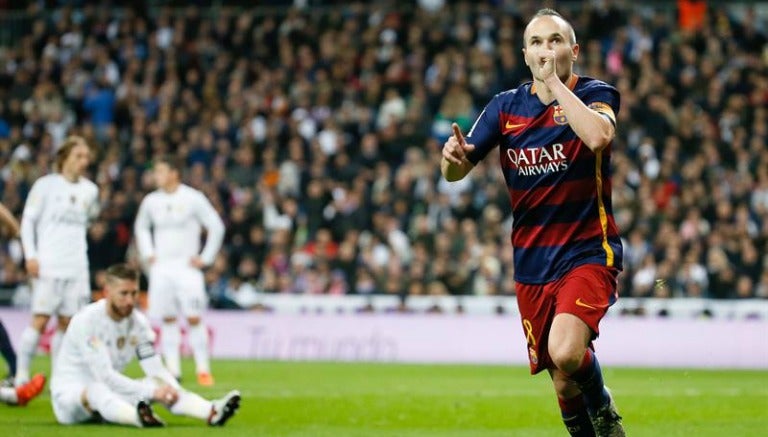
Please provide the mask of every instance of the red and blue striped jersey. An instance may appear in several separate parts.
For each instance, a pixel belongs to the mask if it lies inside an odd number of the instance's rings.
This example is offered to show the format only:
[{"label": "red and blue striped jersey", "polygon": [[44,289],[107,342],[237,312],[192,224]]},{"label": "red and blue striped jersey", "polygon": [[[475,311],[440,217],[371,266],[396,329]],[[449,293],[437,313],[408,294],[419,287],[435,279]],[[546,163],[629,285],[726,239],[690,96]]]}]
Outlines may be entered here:
[{"label": "red and blue striped jersey", "polygon": [[[515,89],[499,93],[489,102],[466,137],[466,142],[476,147],[467,157],[475,165],[498,145],[501,165],[511,199],[513,214],[512,244],[514,251],[515,280],[522,283],[541,284],[556,280],[575,267],[585,264],[600,264],[622,269],[622,245],[613,216],[611,200],[610,163],[611,145],[596,153],[590,150],[570,127],[565,113],[556,101],[545,106],[535,94],[535,86],[529,82]],[[595,79],[573,75],[568,86],[587,106],[605,115],[614,123],[620,104],[619,91],[606,83]]]}]

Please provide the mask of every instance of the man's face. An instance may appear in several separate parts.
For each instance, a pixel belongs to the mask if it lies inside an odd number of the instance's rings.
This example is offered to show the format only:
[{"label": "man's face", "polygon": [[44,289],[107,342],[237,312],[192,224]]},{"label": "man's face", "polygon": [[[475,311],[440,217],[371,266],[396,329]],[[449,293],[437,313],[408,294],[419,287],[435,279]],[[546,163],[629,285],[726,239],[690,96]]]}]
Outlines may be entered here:
[{"label": "man's face", "polygon": [[567,22],[556,16],[541,16],[530,22],[524,33],[525,42],[524,53],[525,62],[531,70],[533,77],[538,80],[543,80],[540,70],[544,63],[543,57],[546,51],[551,50],[555,52],[556,72],[560,78],[567,78],[572,71],[572,65],[579,53],[579,44],[571,44],[571,29]]},{"label": "man's face", "polygon": [[153,169],[153,173],[155,181],[156,186],[161,189],[166,187],[176,181],[177,173],[166,163],[161,162],[154,165]]},{"label": "man's face", "polygon": [[81,141],[72,148],[69,154],[62,164],[62,172],[67,173],[75,174],[78,176],[82,176],[85,172],[91,160],[91,153],[90,149],[85,142]]},{"label": "man's face", "polygon": [[138,298],[138,282],[133,280],[127,279],[109,278],[106,284],[107,298],[112,311],[116,315],[121,318],[130,316]]}]

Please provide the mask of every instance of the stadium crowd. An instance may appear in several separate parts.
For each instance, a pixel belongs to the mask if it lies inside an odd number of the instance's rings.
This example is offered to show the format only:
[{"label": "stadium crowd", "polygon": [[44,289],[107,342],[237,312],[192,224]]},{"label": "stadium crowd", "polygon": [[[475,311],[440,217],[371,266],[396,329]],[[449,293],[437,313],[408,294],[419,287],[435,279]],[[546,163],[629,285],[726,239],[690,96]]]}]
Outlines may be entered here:
[{"label": "stadium crowd", "polygon": [[[521,54],[523,22],[541,2],[456,2],[436,0],[403,7],[394,2],[319,3],[317,8],[166,7],[109,9],[109,3],[44,9],[36,1],[17,15],[28,31],[0,49],[0,189],[3,203],[20,216],[31,182],[49,170],[53,154],[69,132],[85,136],[98,152],[90,176],[100,187],[102,212],[89,231],[90,261],[96,288],[106,267],[125,258],[135,259],[131,231],[139,202],[153,186],[148,173],[154,155],[177,154],[187,159],[186,183],[205,192],[227,224],[224,249],[205,275],[214,307],[251,307],[258,293],[443,295],[514,295],[509,203],[496,159],[487,159],[465,180],[450,184],[440,179],[439,152],[454,120],[466,132],[492,95],[531,79]],[[618,87],[623,99],[613,151],[613,210],[626,245],[620,292],[626,296],[739,298],[768,297],[768,27],[753,8],[714,3],[701,15],[669,6],[656,8],[637,2],[603,0],[583,4],[564,0],[555,4],[574,25],[581,48],[576,73],[602,79]],[[25,275],[18,241],[4,242],[0,283],[24,290]]]}]

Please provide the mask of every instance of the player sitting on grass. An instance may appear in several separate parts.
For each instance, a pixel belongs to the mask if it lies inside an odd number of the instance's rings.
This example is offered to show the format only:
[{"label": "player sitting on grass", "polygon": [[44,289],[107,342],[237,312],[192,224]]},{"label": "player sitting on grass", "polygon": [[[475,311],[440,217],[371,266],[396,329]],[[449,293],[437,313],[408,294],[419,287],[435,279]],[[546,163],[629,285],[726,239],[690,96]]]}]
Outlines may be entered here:
[{"label": "player sitting on grass", "polygon": [[[161,403],[173,414],[199,418],[214,426],[223,426],[239,407],[240,395],[235,389],[221,399],[210,401],[182,388],[162,363],[153,346],[154,334],[146,317],[133,309],[138,296],[138,271],[124,264],[116,264],[107,269],[105,298],[85,307],[74,316],[62,342],[60,353],[55,363],[51,383],[51,397],[55,416],[61,424],[72,424],[97,420],[140,427],[164,426],[164,422],[152,411],[151,402]],[[138,357],[140,365],[147,378],[133,379],[122,374],[122,370],[134,357]]]},{"label": "player sitting on grass", "polygon": [[9,405],[26,406],[27,403],[41,393],[45,385],[46,379],[43,374],[36,374],[29,382],[17,387],[0,387],[0,402],[3,402]]}]

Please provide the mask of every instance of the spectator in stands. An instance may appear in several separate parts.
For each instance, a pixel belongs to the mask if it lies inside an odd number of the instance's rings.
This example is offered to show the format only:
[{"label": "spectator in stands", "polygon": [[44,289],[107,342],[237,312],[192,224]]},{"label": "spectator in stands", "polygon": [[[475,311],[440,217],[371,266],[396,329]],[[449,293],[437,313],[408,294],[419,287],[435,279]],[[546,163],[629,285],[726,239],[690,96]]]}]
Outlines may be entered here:
[{"label": "spectator in stands", "polygon": [[[153,157],[171,152],[184,158],[192,187],[215,187],[208,195],[229,226],[220,273],[209,275],[209,287],[235,276],[244,254],[253,252],[264,291],[297,290],[290,275],[290,260],[326,228],[345,259],[343,268],[334,259],[330,272],[342,268],[351,293],[386,293],[382,276],[389,261],[406,263],[426,249],[429,262],[401,269],[400,293],[427,289],[437,279],[449,293],[514,293],[514,286],[509,280],[490,286],[497,267],[460,258],[461,248],[440,246],[458,219],[474,223],[475,245],[500,258],[499,278],[511,277],[513,264],[504,260],[510,213],[505,191],[498,189],[496,162],[488,162],[460,188],[446,189],[426,159],[442,142],[436,139],[438,114],[460,123],[472,118],[494,90],[515,88],[528,74],[520,57],[523,15],[533,2],[519,2],[519,13],[498,5],[447,2],[429,12],[418,6],[393,10],[378,3],[328,7],[323,1],[312,2],[318,9],[283,8],[241,10],[224,1],[217,15],[191,14],[192,8],[150,10],[148,14],[112,13],[107,5],[42,10],[36,4],[19,14],[28,25],[14,26],[0,59],[5,68],[0,73],[0,198],[18,217],[32,181],[48,166],[64,135],[79,133],[100,149],[99,168],[93,169],[104,207],[92,240],[115,239],[115,258],[129,253],[130,227],[139,201],[150,188],[145,170]],[[697,262],[707,270],[709,297],[733,297],[742,274],[751,278],[756,297],[768,264],[768,99],[765,64],[762,60],[768,26],[757,8],[715,3],[680,1],[649,10],[638,4],[614,1],[605,9],[595,3],[563,2],[563,14],[584,30],[579,73],[607,79],[622,93],[622,105],[613,152],[615,217],[628,245],[622,293],[641,296],[657,293],[647,280],[634,281],[648,250],[656,257],[656,279],[668,279],[660,294],[686,295],[676,278],[691,247],[700,246]],[[461,282],[441,273],[470,265]],[[500,216],[488,222],[483,208],[497,206]],[[328,18],[339,7],[343,8],[343,24]],[[19,263],[12,263],[8,277],[22,277]],[[374,227],[377,212],[395,219]]]}]

